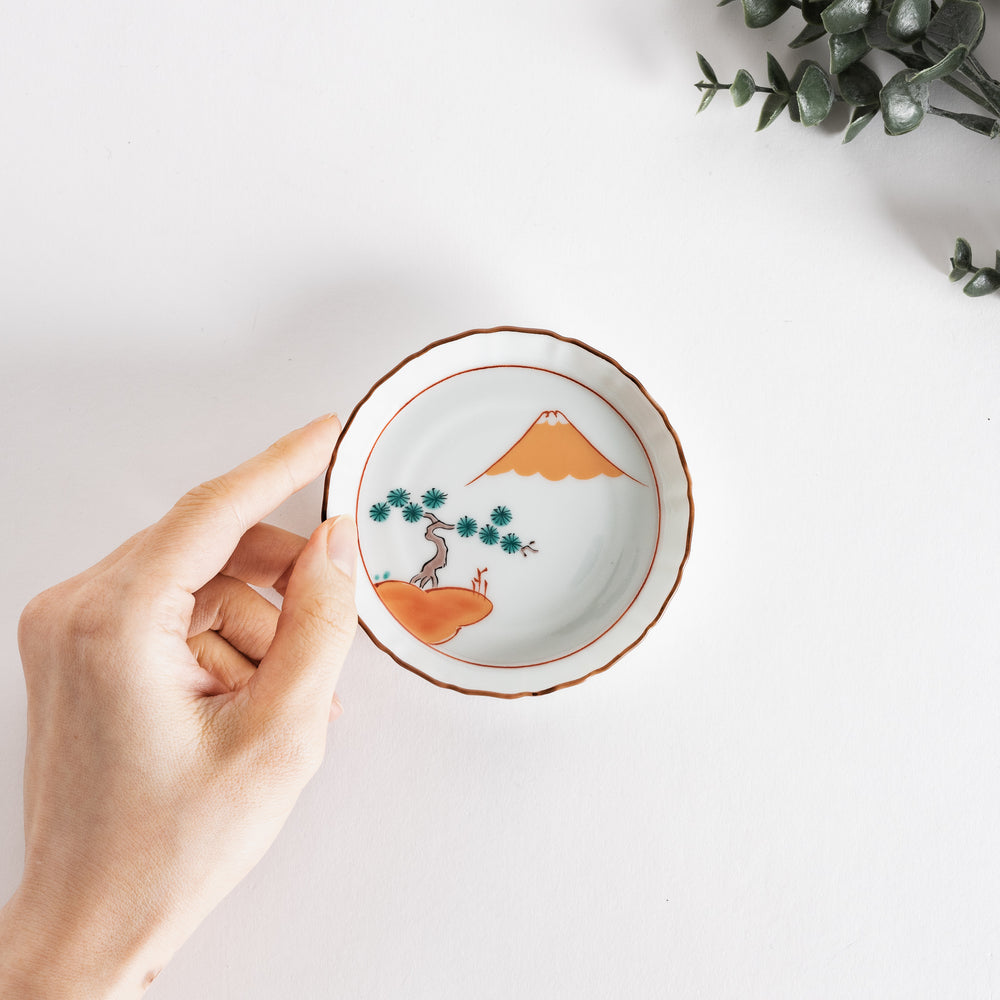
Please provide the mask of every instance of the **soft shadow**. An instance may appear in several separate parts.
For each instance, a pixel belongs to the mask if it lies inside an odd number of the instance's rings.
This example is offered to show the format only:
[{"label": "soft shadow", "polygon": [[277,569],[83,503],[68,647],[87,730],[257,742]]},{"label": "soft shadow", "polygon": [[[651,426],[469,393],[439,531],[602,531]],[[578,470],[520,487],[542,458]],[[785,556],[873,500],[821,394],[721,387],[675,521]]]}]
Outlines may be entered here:
[{"label": "soft shadow", "polygon": [[[20,881],[23,869],[23,825],[22,784],[26,731],[22,698],[5,701],[0,719],[0,784],[3,820],[0,830],[0,906],[9,897]],[[18,683],[5,677],[4,683]],[[17,670],[16,666],[11,666],[10,670]]]},{"label": "soft shadow", "polygon": [[[505,298],[469,274],[435,273],[432,263],[399,271],[357,268],[353,274],[305,278],[298,289],[270,296],[263,290],[252,326],[206,331],[203,345],[180,341],[171,348],[138,338],[127,353],[120,344],[68,343],[57,352],[19,344],[0,378],[0,393],[19,402],[9,430],[15,443],[6,461],[10,482],[32,482],[32,496],[11,488],[7,501],[10,523],[22,526],[7,539],[7,558],[22,570],[7,588],[8,599],[19,608],[34,594],[96,562],[132,534],[159,518],[175,499],[198,482],[224,472],[292,428],[324,412],[338,411],[343,421],[376,380],[426,343],[475,327],[518,322]],[[322,478],[284,504],[271,520],[308,535],[321,518]],[[38,538],[58,529],[60,545],[46,545],[46,559],[37,559]]]},{"label": "soft shadow", "polygon": [[949,258],[953,255],[956,238],[961,236],[969,241],[973,250],[973,262],[978,267],[995,266],[996,248],[1000,246],[1000,212],[983,213],[970,209],[969,203],[960,199],[952,198],[931,201],[925,200],[917,206],[894,187],[887,185],[880,201],[894,226],[906,236],[908,242],[925,262],[935,270],[946,275],[950,272]]}]

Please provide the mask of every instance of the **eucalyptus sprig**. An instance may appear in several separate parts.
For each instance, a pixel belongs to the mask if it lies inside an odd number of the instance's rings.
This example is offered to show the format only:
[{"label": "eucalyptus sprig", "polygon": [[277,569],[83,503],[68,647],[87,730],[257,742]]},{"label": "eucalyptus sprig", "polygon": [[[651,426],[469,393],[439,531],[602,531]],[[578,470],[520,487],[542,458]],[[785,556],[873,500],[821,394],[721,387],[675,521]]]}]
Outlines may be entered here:
[{"label": "eucalyptus sprig", "polygon": [[951,259],[952,270],[949,276],[951,281],[956,282],[971,274],[971,278],[963,288],[965,294],[972,297],[978,297],[994,293],[1000,290],[1000,249],[996,253],[996,267],[978,267],[973,264],[971,244],[960,236],[956,242],[954,255]]},{"label": "eucalyptus sprig", "polygon": [[[768,86],[759,86],[749,71],[742,68],[730,83],[721,83],[709,62],[699,52],[698,61],[704,78],[695,85],[704,93],[698,111],[704,110],[720,90],[728,90],[737,107],[748,103],[755,94],[766,94],[757,128],[767,128],[787,109],[790,119],[809,127],[825,121],[838,102],[852,108],[843,141],[851,141],[880,114],[886,134],[898,136],[915,130],[928,114],[945,118],[991,139],[1000,134],[1000,83],[985,70],[974,54],[985,32],[985,11],[978,0],[800,0],[741,0],[746,26],[757,29],[773,23],[793,7],[799,10],[805,26],[788,45],[795,50],[826,37],[829,51],[828,69],[806,58],[789,75],[771,53],[767,53]],[[958,111],[931,103],[932,84],[936,92],[944,84],[981,108],[986,114]],[[889,54],[904,66],[884,84],[875,70],[864,61],[874,49]],[[719,7],[734,1],[720,0]]]}]

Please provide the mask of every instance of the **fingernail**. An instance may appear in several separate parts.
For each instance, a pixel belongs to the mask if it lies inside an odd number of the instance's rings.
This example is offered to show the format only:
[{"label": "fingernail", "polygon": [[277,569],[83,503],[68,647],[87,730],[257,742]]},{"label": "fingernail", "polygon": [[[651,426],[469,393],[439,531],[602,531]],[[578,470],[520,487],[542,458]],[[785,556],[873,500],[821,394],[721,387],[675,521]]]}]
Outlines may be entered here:
[{"label": "fingernail", "polygon": [[332,420],[337,418],[337,412],[331,412],[311,420],[309,425],[316,424]]},{"label": "fingernail", "polygon": [[355,523],[351,517],[343,515],[337,518],[328,535],[328,555],[332,563],[352,580],[355,576],[358,555],[357,540],[357,529]]},{"label": "fingernail", "polygon": [[344,709],[343,705],[338,696],[334,694],[331,705],[329,721],[332,722],[343,714]]}]

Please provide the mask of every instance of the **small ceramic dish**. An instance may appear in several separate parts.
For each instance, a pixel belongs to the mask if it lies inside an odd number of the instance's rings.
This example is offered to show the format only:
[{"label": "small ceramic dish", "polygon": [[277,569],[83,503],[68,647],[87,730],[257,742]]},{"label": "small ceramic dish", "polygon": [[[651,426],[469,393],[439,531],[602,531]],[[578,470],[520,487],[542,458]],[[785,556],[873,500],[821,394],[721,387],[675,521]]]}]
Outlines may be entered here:
[{"label": "small ceramic dish", "polygon": [[402,665],[436,684],[466,693],[511,697],[545,693],[577,683],[609,666],[643,638],[677,587],[690,546],[693,512],[690,481],[681,446],[666,417],[638,382],[608,357],[583,344],[546,331],[502,328],[470,332],[429,345],[377,382],[347,420],[327,474],[322,513],[350,512],[357,519],[360,551],[357,598],[361,623],[372,639]]}]

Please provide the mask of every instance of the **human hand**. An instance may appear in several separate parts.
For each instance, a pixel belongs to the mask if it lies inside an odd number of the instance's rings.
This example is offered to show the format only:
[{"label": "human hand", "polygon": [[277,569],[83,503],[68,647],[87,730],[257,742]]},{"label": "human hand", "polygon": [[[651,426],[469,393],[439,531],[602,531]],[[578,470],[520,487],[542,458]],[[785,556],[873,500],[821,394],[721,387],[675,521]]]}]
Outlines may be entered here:
[{"label": "human hand", "polygon": [[[294,431],[248,462],[186,494],[159,522],[141,532],[91,569],[35,597],[22,614],[19,637],[28,697],[28,739],[24,785],[26,854],[23,882],[0,915],[0,996],[33,1000],[138,997],[200,921],[263,856],[324,756],[327,722],[340,712],[334,689],[356,627],[353,579],[357,554],[355,524],[346,516],[323,523],[307,540],[258,521],[325,469],[340,427],[330,416]],[[249,585],[275,587],[284,597],[281,613]]]}]

